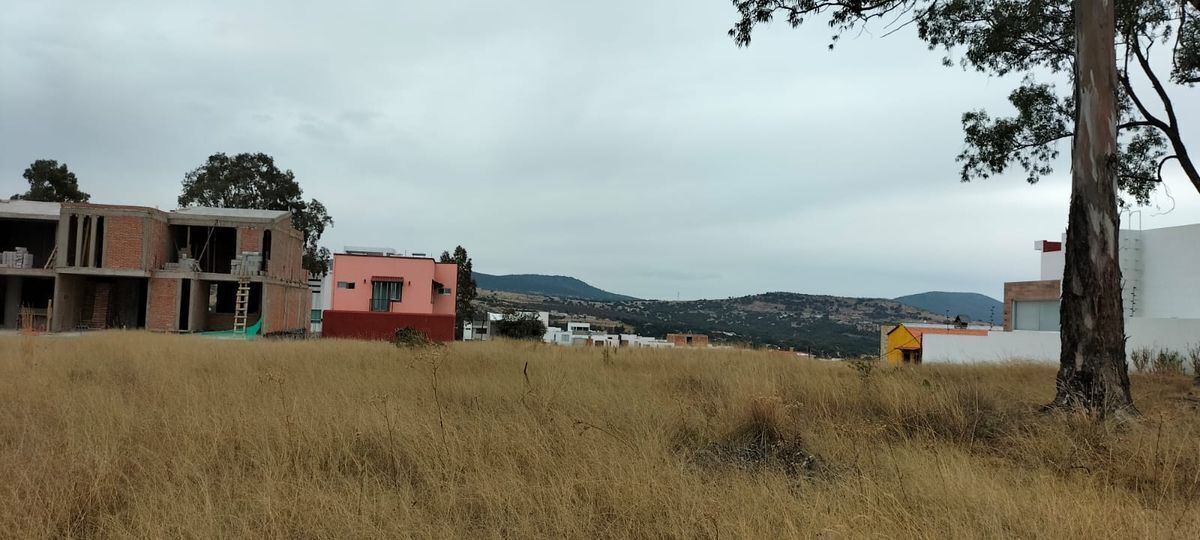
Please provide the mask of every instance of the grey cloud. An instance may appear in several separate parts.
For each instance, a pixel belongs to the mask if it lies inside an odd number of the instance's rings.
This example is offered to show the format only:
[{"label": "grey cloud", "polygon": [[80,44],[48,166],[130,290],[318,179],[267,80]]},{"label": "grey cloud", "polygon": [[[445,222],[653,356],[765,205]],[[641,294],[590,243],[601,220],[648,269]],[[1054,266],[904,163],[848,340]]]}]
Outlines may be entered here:
[{"label": "grey cloud", "polygon": [[[844,40],[832,54],[819,27],[795,31],[778,24],[739,50],[724,33],[734,18],[729,2],[633,1],[586,4],[546,0],[507,4],[477,0],[444,3],[345,2],[338,5],[276,2],[21,3],[7,7],[0,27],[0,194],[20,190],[20,173],[32,160],[45,157],[67,162],[96,200],[170,207],[184,174],[215,152],[263,151],[297,174],[307,195],[323,200],[338,223],[325,237],[331,249],[355,243],[434,251],[466,245],[481,272],[569,274],[618,292],[644,297],[722,297],[774,290],[889,297],[929,289],[963,289],[998,295],[1002,281],[1037,273],[1031,240],[1060,233],[1065,224],[1067,183],[1064,173],[1037,186],[1024,185],[1018,175],[962,186],[953,159],[962,145],[958,115],[977,106],[1002,114],[1015,79],[992,79],[945,67],[909,33]],[[1200,221],[1200,196],[1172,176],[1178,209],[1146,221],[1147,227]],[[1200,100],[1177,100],[1183,122],[1200,122]]]}]

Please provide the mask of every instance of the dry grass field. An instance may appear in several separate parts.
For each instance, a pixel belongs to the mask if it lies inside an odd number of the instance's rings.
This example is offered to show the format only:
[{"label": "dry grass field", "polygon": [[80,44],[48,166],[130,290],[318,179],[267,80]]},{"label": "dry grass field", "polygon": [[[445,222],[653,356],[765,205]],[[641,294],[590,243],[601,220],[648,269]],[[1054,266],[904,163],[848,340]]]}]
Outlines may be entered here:
[{"label": "dry grass field", "polygon": [[0,533],[6,537],[533,538],[765,538],[788,537],[969,538],[1200,538],[1200,415],[1189,378],[1135,375],[1135,395],[1143,415],[1132,422],[1098,424],[1083,418],[1040,415],[1036,408],[1052,396],[1053,369],[1043,366],[927,366],[916,369],[876,369],[865,376],[844,363],[809,361],[747,351],[638,350],[606,355],[600,351],[517,343],[462,344],[420,352],[382,344],[332,341],[243,343],[121,332],[74,338],[0,338]]}]

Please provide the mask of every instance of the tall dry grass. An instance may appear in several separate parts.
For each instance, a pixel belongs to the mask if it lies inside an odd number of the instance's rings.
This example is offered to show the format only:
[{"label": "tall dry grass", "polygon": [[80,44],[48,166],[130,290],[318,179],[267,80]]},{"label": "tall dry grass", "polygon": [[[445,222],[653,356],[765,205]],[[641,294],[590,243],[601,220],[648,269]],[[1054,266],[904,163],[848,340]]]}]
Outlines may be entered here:
[{"label": "tall dry grass", "polygon": [[4,338],[0,344],[0,533],[8,537],[383,537],[638,538],[901,537],[1194,538],[1200,536],[1200,422],[1190,380],[1183,376],[1135,375],[1135,395],[1144,416],[1128,424],[1097,424],[1084,418],[1039,415],[1036,408],[1052,397],[1052,368],[1026,365],[876,369],[865,377],[841,363],[824,363],[742,351],[637,350],[603,356],[600,351],[514,343],[461,344],[437,350],[402,350],[383,344],[333,341],[238,343],[136,333],[110,333],[77,338]]}]

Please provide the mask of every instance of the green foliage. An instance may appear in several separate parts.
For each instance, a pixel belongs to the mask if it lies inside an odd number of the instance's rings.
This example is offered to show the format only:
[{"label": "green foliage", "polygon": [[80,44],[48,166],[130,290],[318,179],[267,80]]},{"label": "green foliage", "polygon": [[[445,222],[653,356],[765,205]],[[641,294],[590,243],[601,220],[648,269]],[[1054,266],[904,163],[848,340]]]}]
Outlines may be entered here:
[{"label": "green foliage", "polygon": [[879,363],[878,358],[871,357],[848,360],[847,363],[848,367],[855,371],[860,378],[865,381],[869,380]]},{"label": "green foliage", "polygon": [[491,331],[494,335],[511,339],[534,340],[541,340],[546,332],[546,327],[540,319],[530,314],[517,314],[506,316],[500,320],[491,322]]},{"label": "green foliage", "polygon": [[322,203],[315,199],[305,201],[302,196],[303,192],[291,170],[282,171],[276,166],[272,157],[262,153],[242,153],[231,157],[221,152],[210,156],[205,163],[185,175],[178,204],[182,206],[196,206],[291,211],[293,226],[304,235],[304,268],[314,274],[324,275],[329,272],[331,257],[329,250],[318,245],[319,240],[327,227],[334,223]]},{"label": "green foliage", "polygon": [[[1073,3],[1069,0],[865,0],[828,2],[817,0],[732,0],[740,16],[729,33],[739,45],[749,45],[753,29],[781,14],[793,28],[814,17],[825,17],[834,32],[830,48],[844,31],[861,30],[880,18],[889,34],[911,24],[929,48],[945,50],[943,64],[953,65],[952,51],[961,53],[958,62],[963,68],[1000,76],[1016,72],[1039,72],[1074,80],[1075,35]],[[1189,86],[1200,81],[1200,0],[1118,0],[1115,7],[1119,42],[1118,65],[1121,82],[1119,156],[1116,161],[1120,187],[1133,201],[1144,205],[1161,178],[1161,168],[1173,158],[1200,191],[1200,173],[1186,151],[1167,86],[1154,70],[1164,67],[1149,60],[1154,43],[1171,46],[1170,83]],[[1008,98],[1016,112],[1015,116],[995,117],[980,109],[963,114],[965,148],[958,156],[963,182],[1005,173],[1013,165],[1021,168],[1031,184],[1052,173],[1063,141],[1073,137],[1075,109],[1073,82],[1065,90],[1029,77]],[[1162,119],[1155,109],[1166,113]]]},{"label": "green foliage", "polygon": [[23,172],[23,178],[29,183],[30,188],[26,193],[13,195],[11,199],[21,199],[34,201],[55,202],[86,202],[90,200],[90,194],[80,191],[75,174],[69,171],[66,164],[60,164],[55,160],[36,160]]},{"label": "green foliage", "polygon": [[445,251],[441,254],[440,263],[457,263],[457,285],[455,311],[456,309],[456,319],[460,323],[456,325],[456,339],[462,339],[462,322],[473,319],[476,313],[472,302],[477,298],[477,287],[474,277],[472,260],[465,249],[460,245],[455,248],[453,255]]},{"label": "green foliage", "polygon": [[1200,82],[1200,17],[1192,16],[1180,27],[1178,45],[1175,51],[1174,67],[1172,73],[1172,80],[1178,84],[1186,84],[1193,85]]}]

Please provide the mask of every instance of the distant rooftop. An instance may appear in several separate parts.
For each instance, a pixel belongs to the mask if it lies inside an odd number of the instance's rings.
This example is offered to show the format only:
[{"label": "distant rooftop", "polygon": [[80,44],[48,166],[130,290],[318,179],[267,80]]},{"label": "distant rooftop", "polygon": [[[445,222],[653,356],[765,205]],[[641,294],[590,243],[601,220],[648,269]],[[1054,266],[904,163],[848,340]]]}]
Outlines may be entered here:
[{"label": "distant rooftop", "polygon": [[21,200],[0,199],[0,218],[33,219],[37,220],[58,221],[60,217],[61,204],[54,202],[48,202]]},{"label": "distant rooftop", "polygon": [[260,219],[275,220],[292,215],[287,211],[232,208],[188,207],[170,211],[174,214],[198,217],[228,218],[235,219]]},{"label": "distant rooftop", "polygon": [[385,256],[396,255],[397,251],[393,248],[381,247],[357,246],[345,246],[343,251],[347,254],[368,255],[381,255]]},{"label": "distant rooftop", "polygon": [[401,258],[434,259],[432,252],[422,251],[400,251],[396,249],[388,247],[348,246],[344,246],[342,254],[347,255]]}]

